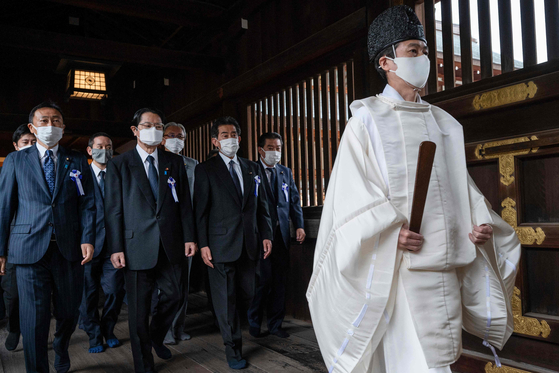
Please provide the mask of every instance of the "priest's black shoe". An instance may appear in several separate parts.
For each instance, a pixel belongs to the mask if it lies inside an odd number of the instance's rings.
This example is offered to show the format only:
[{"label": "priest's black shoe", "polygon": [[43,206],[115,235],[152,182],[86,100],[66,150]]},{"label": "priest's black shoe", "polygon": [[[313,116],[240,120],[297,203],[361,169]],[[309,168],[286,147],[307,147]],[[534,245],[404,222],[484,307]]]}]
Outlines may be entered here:
[{"label": "priest's black shoe", "polygon": [[158,357],[164,360],[168,360],[171,359],[172,355],[171,351],[165,346],[163,344],[159,345],[156,345],[156,343],[152,342],[153,349],[154,349]]},{"label": "priest's black shoe", "polygon": [[280,338],[286,338],[290,336],[286,331],[281,328],[280,328],[275,331],[269,333]]},{"label": "priest's black shoe", "polygon": [[8,351],[12,351],[16,349],[19,343],[20,335],[20,333],[12,332],[10,332],[7,337],[5,343],[5,347]]}]

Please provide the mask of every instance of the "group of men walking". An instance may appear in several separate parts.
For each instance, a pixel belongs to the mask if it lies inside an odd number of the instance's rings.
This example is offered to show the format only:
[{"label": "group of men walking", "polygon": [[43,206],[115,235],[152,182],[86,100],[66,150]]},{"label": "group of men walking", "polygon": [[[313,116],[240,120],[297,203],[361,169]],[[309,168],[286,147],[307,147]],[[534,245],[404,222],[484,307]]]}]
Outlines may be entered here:
[{"label": "group of men walking", "polygon": [[[263,310],[267,308],[269,333],[281,337],[289,336],[281,327],[285,311],[285,285],[288,257],[290,217],[297,231],[297,241],[302,242],[305,236],[298,192],[289,169],[280,165],[282,138],[276,133],[263,134],[259,142],[260,163],[237,157],[242,130],[233,117],[216,119],[211,130],[212,142],[220,153],[201,164],[180,154],[184,146],[185,128],[177,123],[166,123],[162,112],[144,107],[135,113],[131,129],[137,140],[133,149],[113,158],[114,149],[110,135],[97,132],[90,138],[86,152],[92,157],[90,165],[85,154],[60,147],[65,127],[62,110],[53,102],[44,102],[30,112],[29,124],[18,129],[29,142],[27,147],[14,138],[15,151],[6,157],[0,177],[0,270],[10,321],[6,349],[17,348],[21,330],[27,372],[48,372],[48,339],[52,302],[56,328],[53,346],[57,373],[70,370],[69,342],[77,323],[89,336],[91,354],[122,345],[113,332],[126,293],[130,338],[135,372],[155,372],[152,350],[162,359],[172,358],[171,351],[164,345],[191,338],[184,330],[192,258],[200,248],[203,261],[207,265],[213,307],[223,337],[228,365],[235,370],[248,366],[243,358],[239,312],[248,312],[251,335],[260,336]],[[101,315],[97,312],[101,290],[105,300]]]}]

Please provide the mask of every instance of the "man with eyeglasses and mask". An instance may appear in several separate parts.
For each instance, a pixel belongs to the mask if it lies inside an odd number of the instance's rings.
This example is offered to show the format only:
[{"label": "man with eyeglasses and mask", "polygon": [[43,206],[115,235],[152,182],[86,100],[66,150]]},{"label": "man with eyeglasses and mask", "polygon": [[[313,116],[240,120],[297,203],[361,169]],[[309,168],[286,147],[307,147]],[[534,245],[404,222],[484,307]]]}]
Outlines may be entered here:
[{"label": "man with eyeglasses and mask", "polygon": [[[129,327],[135,372],[155,372],[152,347],[159,358],[167,360],[172,357],[171,351],[162,343],[181,304],[183,295],[182,276],[186,257],[192,257],[197,250],[193,214],[188,180],[182,157],[158,149],[163,139],[164,115],[156,109],[142,108],[135,113],[131,129],[137,140],[137,147],[108,161],[105,183],[105,218],[106,242],[114,268],[124,268],[126,292],[128,297]],[[155,314],[149,322],[152,293],[155,288],[159,289],[159,299]]]},{"label": "man with eyeglasses and mask", "polygon": [[[116,325],[124,296],[124,277],[123,270],[114,268],[111,262],[111,254],[107,249],[105,243],[105,219],[104,212],[105,180],[107,164],[113,155],[113,145],[110,136],[102,131],[91,136],[88,143],[87,152],[92,157],[91,170],[94,181],[95,197],[97,214],[96,223],[96,238],[94,254],[92,261],[86,264],[84,270],[84,289],[82,303],[80,307],[81,323],[80,327],[89,335],[89,353],[99,353],[104,351],[103,339],[107,342],[108,347],[113,348],[120,346],[120,342],[114,334],[114,329]],[[104,292],[105,300],[101,317],[98,311],[99,293],[100,289]]]},{"label": "man with eyeglasses and mask", "polygon": [[[163,144],[166,151],[179,155],[183,158],[189,184],[191,196],[193,199],[194,187],[194,174],[196,165],[199,163],[198,161],[180,154],[184,148],[186,132],[182,124],[173,122],[169,122],[164,126]],[[188,302],[189,286],[190,272],[192,264],[192,257],[187,257],[187,263],[184,268],[183,278],[184,292],[184,299],[174,319],[171,327],[165,337],[164,343],[172,345],[177,344],[177,340],[188,340],[192,337],[184,331],[185,321]]]},{"label": "man with eyeglasses and mask", "polygon": [[271,254],[273,238],[265,188],[261,185],[264,175],[255,163],[238,156],[241,129],[237,121],[231,117],[221,117],[214,122],[210,131],[212,144],[220,150],[219,154],[198,165],[196,169],[195,190],[195,210],[199,244],[203,261],[207,265],[213,305],[224,343],[227,362],[231,369],[244,369],[248,363],[242,356],[242,335],[239,312],[244,302],[247,310],[254,294],[256,261],[260,255],[259,251],[263,249],[263,257],[267,258]]},{"label": "man with eyeglasses and mask", "polygon": [[[37,138],[36,145],[7,155],[0,178],[0,268],[0,275],[4,275],[6,259],[5,254],[9,254],[9,262],[17,266],[16,272],[20,311],[20,324],[27,372],[49,372],[48,345],[52,301],[56,323],[53,345],[55,356],[54,367],[57,372],[67,372],[70,368],[68,345],[78,319],[83,290],[83,265],[90,261],[93,255],[95,239],[95,201],[92,177],[86,157],[80,153],[67,150],[59,145],[65,129],[63,114],[60,108],[52,102],[44,102],[31,110],[28,128]],[[11,230],[9,225],[15,215],[15,224]]]},{"label": "man with eyeglasses and mask", "polygon": [[[483,339],[483,343],[495,354],[494,346],[501,349],[514,330],[510,303],[520,252],[520,245],[514,230],[493,211],[467,173],[463,129],[455,119],[442,110],[423,101],[418,93],[428,80],[430,63],[423,27],[412,9],[405,5],[388,8],[371,23],[368,36],[369,59],[388,84],[380,95],[355,101],[350,105],[353,115],[344,132],[326,194],[316,246],[313,273],[307,293],[314,328],[324,360],[330,372],[450,373],[450,365],[460,357],[462,347],[461,328]],[[432,141],[437,145],[420,231],[412,232],[408,227],[412,206],[420,142]],[[495,353],[496,364],[501,365]]]}]

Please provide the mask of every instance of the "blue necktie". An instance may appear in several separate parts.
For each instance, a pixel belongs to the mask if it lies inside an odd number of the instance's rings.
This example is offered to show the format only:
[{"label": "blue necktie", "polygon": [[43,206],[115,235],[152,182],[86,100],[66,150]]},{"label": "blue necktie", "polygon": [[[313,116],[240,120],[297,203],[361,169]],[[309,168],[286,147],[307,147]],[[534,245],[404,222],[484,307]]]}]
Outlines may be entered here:
[{"label": "blue necktie", "polygon": [[275,171],[275,168],[270,167],[266,169],[270,172],[270,181],[272,193],[273,195],[274,201],[277,205],[278,200],[277,189],[277,183]]},{"label": "blue necktie", "polygon": [[105,171],[103,170],[101,170],[99,176],[100,176],[99,185],[101,192],[101,193],[104,199],[104,195],[105,179]]},{"label": "blue necktie", "polygon": [[150,185],[151,188],[154,196],[155,202],[157,202],[158,198],[158,174],[154,164],[155,160],[150,154],[147,158],[147,159],[150,165],[149,166],[148,177]]},{"label": "blue necktie", "polygon": [[239,179],[237,174],[235,170],[234,169],[234,165],[235,163],[232,159],[229,164],[229,171],[231,176],[233,180],[233,182],[237,190],[238,195],[240,199],[241,201],[242,199],[242,190],[241,188]]},{"label": "blue necktie", "polygon": [[55,166],[53,158],[53,154],[52,150],[47,150],[46,153],[47,156],[44,162],[44,172],[47,184],[50,191],[52,197],[54,195],[55,183]]}]

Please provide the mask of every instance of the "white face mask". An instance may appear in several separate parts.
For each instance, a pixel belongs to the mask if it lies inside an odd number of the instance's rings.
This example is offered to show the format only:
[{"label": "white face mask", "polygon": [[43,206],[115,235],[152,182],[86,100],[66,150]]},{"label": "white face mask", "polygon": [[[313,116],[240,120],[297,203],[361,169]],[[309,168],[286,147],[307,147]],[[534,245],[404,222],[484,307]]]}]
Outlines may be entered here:
[{"label": "white face mask", "polygon": [[53,147],[59,142],[63,135],[63,129],[59,127],[52,126],[36,127],[32,125],[37,132],[35,135],[37,139],[48,147]]},{"label": "white face mask", "polygon": [[176,138],[170,138],[165,140],[165,148],[171,152],[177,154],[184,148],[184,140],[183,140]]},{"label": "white face mask", "polygon": [[[416,88],[420,89],[424,87],[427,81],[430,71],[430,61],[426,54],[418,57],[396,57],[394,58],[386,57],[392,61],[398,66],[397,70],[388,70],[394,73],[409,84]],[[392,46],[395,57],[396,55],[394,45]]]},{"label": "white face mask", "polygon": [[23,147],[19,147],[19,150],[17,151],[20,151],[31,147],[32,146],[34,145],[30,144],[28,145],[27,145]]},{"label": "white face mask", "polygon": [[220,150],[225,156],[230,157],[234,157],[234,156],[237,152],[239,148],[239,145],[238,138],[230,138],[223,140],[219,141],[220,145]]},{"label": "white face mask", "polygon": [[262,159],[266,165],[274,166],[278,163],[280,162],[282,153],[277,151],[264,151],[265,155],[266,156]]},{"label": "white face mask", "polygon": [[140,141],[149,146],[155,146],[159,145],[162,141],[163,137],[163,132],[162,130],[158,130],[154,127],[152,127],[148,129],[143,129],[139,131],[140,136],[139,137]]}]

